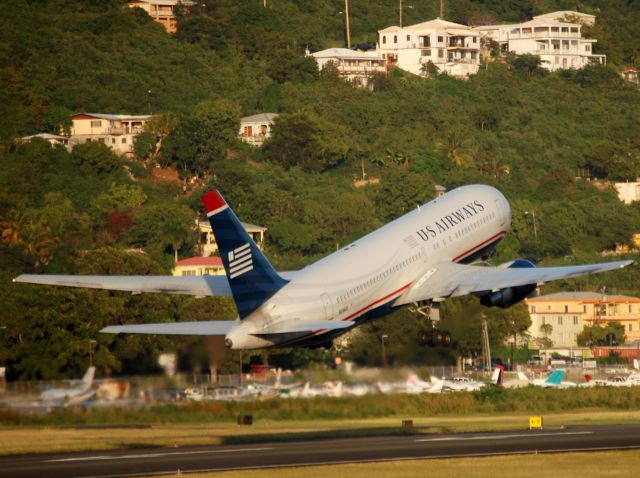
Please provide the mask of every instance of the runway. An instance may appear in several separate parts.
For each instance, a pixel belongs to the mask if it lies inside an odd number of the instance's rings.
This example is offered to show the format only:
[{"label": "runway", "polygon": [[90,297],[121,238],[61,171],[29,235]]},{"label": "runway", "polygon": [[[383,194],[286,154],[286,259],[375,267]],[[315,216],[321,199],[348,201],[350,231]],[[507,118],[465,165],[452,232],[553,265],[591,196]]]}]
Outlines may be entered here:
[{"label": "runway", "polygon": [[422,435],[286,442],[275,442],[241,445],[198,447],[133,449],[115,451],[28,455],[0,457],[0,477],[26,477],[73,478],[124,477],[194,471],[216,471],[238,469],[397,460],[499,455],[504,454],[561,452],[640,448],[640,425],[575,426],[559,429],[510,431],[506,432]]}]

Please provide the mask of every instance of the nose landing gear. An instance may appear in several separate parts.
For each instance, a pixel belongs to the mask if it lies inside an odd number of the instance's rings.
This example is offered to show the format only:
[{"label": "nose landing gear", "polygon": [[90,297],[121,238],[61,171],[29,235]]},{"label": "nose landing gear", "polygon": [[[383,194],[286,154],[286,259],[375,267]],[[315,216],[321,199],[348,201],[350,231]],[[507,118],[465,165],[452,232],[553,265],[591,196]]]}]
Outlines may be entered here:
[{"label": "nose landing gear", "polygon": [[452,340],[451,335],[448,331],[444,331],[437,328],[437,324],[440,320],[439,307],[439,303],[430,301],[415,302],[413,307],[409,310],[417,313],[424,318],[424,322],[418,334],[418,343],[422,346],[428,346],[433,347],[440,346],[447,347],[451,345]]}]

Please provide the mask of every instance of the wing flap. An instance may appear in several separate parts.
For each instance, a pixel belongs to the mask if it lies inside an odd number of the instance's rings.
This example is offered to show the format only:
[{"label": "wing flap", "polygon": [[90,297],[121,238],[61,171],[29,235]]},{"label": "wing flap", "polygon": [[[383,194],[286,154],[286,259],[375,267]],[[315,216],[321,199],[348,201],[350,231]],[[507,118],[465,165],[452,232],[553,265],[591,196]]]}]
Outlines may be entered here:
[{"label": "wing flap", "polygon": [[454,297],[470,294],[488,292],[505,288],[533,284],[540,285],[548,281],[571,278],[583,275],[604,272],[619,269],[632,264],[632,260],[574,266],[531,268],[513,268],[473,266],[447,262],[439,264],[422,278],[416,281],[414,286],[408,290],[396,301],[396,305],[408,304],[413,302],[438,298]]},{"label": "wing flap", "polygon": [[314,321],[292,320],[290,321],[278,322],[257,331],[252,335],[260,335],[281,334],[305,332],[311,332],[319,330],[338,330],[347,328],[356,324],[352,321],[340,321],[336,320]]},{"label": "wing flap", "polygon": [[71,275],[41,275],[23,274],[14,279],[14,282],[47,285],[88,288],[104,289],[137,293],[148,292],[168,293],[198,296],[231,296],[231,291],[226,276],[93,276]]},{"label": "wing flap", "polygon": [[170,335],[225,335],[238,321],[208,321],[155,323],[111,326],[101,329],[100,332],[105,333],[112,333],[116,334],[121,333],[147,334]]}]

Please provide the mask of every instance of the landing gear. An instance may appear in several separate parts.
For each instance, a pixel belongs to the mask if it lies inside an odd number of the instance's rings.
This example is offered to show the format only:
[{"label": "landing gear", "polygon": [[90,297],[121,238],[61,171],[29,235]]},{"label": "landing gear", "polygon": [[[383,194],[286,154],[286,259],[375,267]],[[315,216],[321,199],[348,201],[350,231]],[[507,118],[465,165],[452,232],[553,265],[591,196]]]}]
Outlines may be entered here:
[{"label": "landing gear", "polygon": [[421,330],[418,334],[418,341],[421,346],[428,346],[433,347],[440,346],[447,347],[451,345],[451,336],[449,332],[440,330],[435,328],[428,331]]},{"label": "landing gear", "polygon": [[418,334],[418,341],[421,346],[442,346],[446,347],[450,346],[452,341],[451,334],[447,331],[443,331],[437,328],[437,324],[440,320],[439,307],[439,303],[430,301],[415,302],[413,307],[410,310],[417,313],[424,318],[424,323]]}]

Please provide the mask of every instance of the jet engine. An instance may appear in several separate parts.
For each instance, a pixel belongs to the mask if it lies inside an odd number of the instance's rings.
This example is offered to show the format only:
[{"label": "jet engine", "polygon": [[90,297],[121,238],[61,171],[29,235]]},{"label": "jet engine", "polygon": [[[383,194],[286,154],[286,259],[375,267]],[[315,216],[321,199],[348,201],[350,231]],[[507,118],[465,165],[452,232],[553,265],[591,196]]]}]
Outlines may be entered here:
[{"label": "jet engine", "polygon": [[[500,290],[483,295],[480,298],[481,304],[488,307],[495,307],[507,308],[523,300],[533,292],[537,286],[536,284],[526,284],[528,285],[517,286],[504,288]],[[532,261],[524,259],[517,259],[508,263],[502,264],[498,267],[519,268],[527,268],[536,267]]]}]

